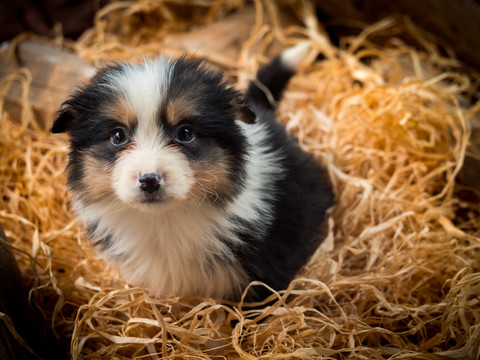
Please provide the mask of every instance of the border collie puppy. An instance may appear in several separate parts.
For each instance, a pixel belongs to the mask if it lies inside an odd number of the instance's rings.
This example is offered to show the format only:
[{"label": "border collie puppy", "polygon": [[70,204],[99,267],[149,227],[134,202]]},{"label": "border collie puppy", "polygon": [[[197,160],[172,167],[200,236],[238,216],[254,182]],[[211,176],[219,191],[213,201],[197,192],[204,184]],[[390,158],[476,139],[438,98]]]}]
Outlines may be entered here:
[{"label": "border collie puppy", "polygon": [[[204,61],[185,56],[175,60],[163,57],[137,64],[118,63],[104,68],[64,103],[52,128],[53,133],[67,132],[70,136],[68,171],[68,185],[73,194],[74,208],[97,247],[121,272],[130,283],[148,288],[154,296],[199,296],[238,300],[249,282],[257,280],[279,290],[286,288],[296,273],[307,261],[322,240],[322,225],[334,197],[326,172],[310,155],[301,150],[296,142],[275,119],[274,106],[269,99],[278,101],[286,85],[305,55],[307,47],[303,44],[284,52],[259,71],[257,81],[251,83],[244,97],[224,81],[221,74],[207,69]],[[256,287],[249,293],[248,300],[260,300],[269,294],[265,287]]]}]

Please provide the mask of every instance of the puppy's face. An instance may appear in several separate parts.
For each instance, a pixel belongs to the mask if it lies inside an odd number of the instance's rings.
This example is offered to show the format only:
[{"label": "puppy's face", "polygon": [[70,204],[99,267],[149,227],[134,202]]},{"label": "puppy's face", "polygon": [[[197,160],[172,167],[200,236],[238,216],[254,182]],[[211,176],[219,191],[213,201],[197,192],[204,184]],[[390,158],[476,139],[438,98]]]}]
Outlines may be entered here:
[{"label": "puppy's face", "polygon": [[247,143],[237,121],[254,122],[254,115],[244,103],[239,93],[226,85],[220,75],[205,69],[202,61],[182,57],[175,61],[162,58],[154,61],[135,65],[129,64],[119,64],[103,69],[84,87],[66,101],[52,128],[52,132],[69,132],[71,140],[71,147],[68,168],[68,180],[70,188],[85,202],[94,202],[100,200],[118,200],[129,206],[143,210],[162,209],[190,200],[197,204],[205,202],[221,204],[236,194],[236,189],[241,188]]}]

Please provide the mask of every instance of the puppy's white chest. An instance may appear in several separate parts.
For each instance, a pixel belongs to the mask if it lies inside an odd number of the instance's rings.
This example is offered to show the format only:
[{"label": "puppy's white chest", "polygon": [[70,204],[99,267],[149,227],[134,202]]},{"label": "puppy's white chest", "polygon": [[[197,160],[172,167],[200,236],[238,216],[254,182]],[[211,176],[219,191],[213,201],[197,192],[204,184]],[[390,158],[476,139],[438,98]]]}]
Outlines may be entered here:
[{"label": "puppy's white chest", "polygon": [[[222,232],[218,224],[210,217],[200,217],[177,210],[170,210],[157,216],[140,214],[132,209],[123,213],[104,211],[98,223],[94,238],[108,237],[109,243],[102,253],[115,263],[124,278],[133,285],[145,287],[156,297],[172,295],[183,296],[197,295],[218,298],[228,298],[240,295],[247,281],[243,270],[233,257],[228,247],[219,237]],[[79,216],[84,218],[88,214],[87,224],[99,209],[82,207],[79,212]]]},{"label": "puppy's white chest", "polygon": [[137,253],[132,253],[130,259],[118,264],[124,277],[133,283],[149,288],[154,296],[176,295],[181,296],[198,295],[219,298],[227,298],[239,294],[246,281],[243,272],[237,263],[230,258],[224,244],[215,237],[214,230],[208,226],[203,228],[196,226],[191,230],[188,223],[181,226],[174,226],[162,222],[154,227],[156,231],[148,236],[148,241],[144,243],[144,248]]}]

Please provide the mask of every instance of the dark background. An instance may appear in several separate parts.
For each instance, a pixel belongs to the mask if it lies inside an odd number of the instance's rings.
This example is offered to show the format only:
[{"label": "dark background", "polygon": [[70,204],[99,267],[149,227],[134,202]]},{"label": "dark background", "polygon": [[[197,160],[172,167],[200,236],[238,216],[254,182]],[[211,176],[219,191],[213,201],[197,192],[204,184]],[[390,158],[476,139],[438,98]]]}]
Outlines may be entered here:
[{"label": "dark background", "polygon": [[106,4],[108,0],[0,0],[0,42],[8,40],[20,33],[27,31],[42,35],[49,36],[53,35],[52,30],[56,23],[60,23],[65,37],[76,39],[86,29],[92,25],[95,12]]}]

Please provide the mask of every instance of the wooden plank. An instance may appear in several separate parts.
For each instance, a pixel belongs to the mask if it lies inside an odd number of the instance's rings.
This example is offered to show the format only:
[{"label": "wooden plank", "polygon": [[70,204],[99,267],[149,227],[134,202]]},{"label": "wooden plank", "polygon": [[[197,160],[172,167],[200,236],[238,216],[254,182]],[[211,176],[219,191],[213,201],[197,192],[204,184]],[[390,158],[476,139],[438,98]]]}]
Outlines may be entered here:
[{"label": "wooden plank", "polygon": [[[251,5],[244,9],[208,25],[198,27],[186,33],[180,34],[172,34],[165,39],[164,44],[167,48],[178,49],[179,52],[192,52],[204,56],[208,56],[215,62],[225,68],[231,68],[232,62],[235,66],[242,49],[242,45],[248,40],[255,24],[255,10]],[[300,25],[299,20],[295,17],[291,11],[280,11],[279,15],[279,19],[283,27],[294,25]],[[267,56],[273,56],[279,53],[283,45],[274,41],[267,50]]]},{"label": "wooden plank", "polygon": [[[68,51],[53,47],[51,45],[31,40],[26,40],[18,45],[14,56],[7,56],[5,51],[0,59],[0,77],[11,76],[27,68],[31,75],[31,82],[28,97],[33,109],[34,114],[38,122],[46,128],[61,104],[80,83],[94,73],[94,68],[76,55]],[[3,98],[3,108],[15,118],[20,120],[22,109],[22,97],[24,90],[20,81],[14,81]],[[19,75],[18,78],[26,78]]]},{"label": "wooden plank", "polygon": [[187,51],[202,55],[216,54],[218,62],[226,64],[238,58],[242,44],[247,40],[254,25],[255,21],[255,12],[252,6],[211,24],[194,29],[186,33],[168,35],[164,42],[164,46],[177,49],[181,52]]}]

